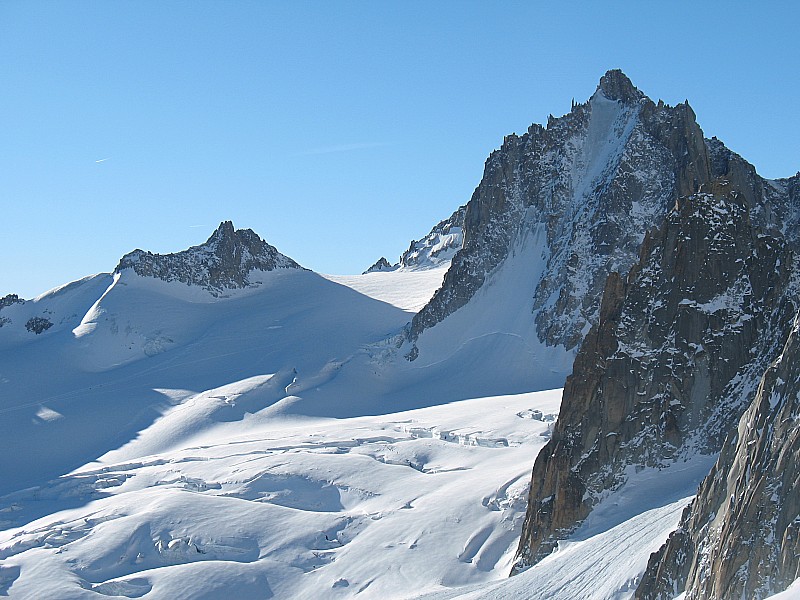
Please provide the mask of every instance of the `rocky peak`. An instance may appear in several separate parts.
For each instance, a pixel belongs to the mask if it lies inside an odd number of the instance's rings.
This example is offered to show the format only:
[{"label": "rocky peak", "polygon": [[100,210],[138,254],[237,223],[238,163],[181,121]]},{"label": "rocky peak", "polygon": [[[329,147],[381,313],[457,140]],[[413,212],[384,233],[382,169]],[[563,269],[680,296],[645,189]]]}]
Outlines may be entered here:
[{"label": "rocky peak", "polygon": [[381,257],[380,259],[365,271],[361,274],[373,273],[371,272],[391,271],[399,267],[396,265],[391,265],[385,257]]},{"label": "rocky peak", "polygon": [[611,100],[617,100],[626,103],[633,103],[645,98],[644,94],[636,88],[628,77],[619,69],[614,69],[606,72],[601,78],[597,90],[601,91],[605,97]]},{"label": "rocky peak", "polygon": [[[236,231],[232,222],[233,221],[223,221],[211,235],[205,244],[213,245],[235,244],[236,238]],[[253,232],[250,230],[239,230],[243,233],[246,231]]]},{"label": "rocky peak", "polygon": [[[679,196],[693,193],[712,178],[703,134],[687,104],[673,107],[647,99],[621,71],[610,71],[602,78],[598,90],[587,103],[574,104],[569,114],[549,120],[547,127],[531,126],[525,134],[506,137],[501,148],[487,158],[483,178],[465,208],[463,248],[454,258],[441,288],[413,320],[406,339],[414,346],[418,337],[466,304],[506,259],[517,242],[541,230],[547,239],[541,251],[547,260],[529,307],[540,342],[575,352],[597,316],[606,279],[611,272],[627,272],[638,258],[638,251],[647,230],[660,222]],[[411,347],[407,356],[418,356]]]},{"label": "rocky peak", "polygon": [[17,294],[8,294],[0,299],[0,309],[20,303],[24,303],[26,301],[20,298]]},{"label": "rocky peak", "polygon": [[412,241],[408,249],[401,255],[399,265],[405,268],[418,268],[435,267],[450,261],[463,244],[464,223],[466,211],[466,206],[460,206],[451,216],[435,225],[427,235],[419,240]]},{"label": "rocky peak", "polygon": [[116,268],[115,272],[131,269],[140,276],[157,278],[166,281],[177,281],[202,287],[214,295],[221,295],[225,290],[249,287],[254,284],[249,277],[252,271],[271,271],[277,269],[303,269],[299,264],[279,252],[250,229],[235,230],[232,221],[223,221],[205,243],[177,253],[160,255],[138,249],[124,256]]}]

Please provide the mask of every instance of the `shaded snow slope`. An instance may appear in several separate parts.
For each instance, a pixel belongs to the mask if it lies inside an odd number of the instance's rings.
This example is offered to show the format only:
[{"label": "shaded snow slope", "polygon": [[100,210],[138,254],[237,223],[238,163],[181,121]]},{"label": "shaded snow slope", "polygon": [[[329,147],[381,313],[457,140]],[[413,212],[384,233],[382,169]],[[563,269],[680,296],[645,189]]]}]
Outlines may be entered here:
[{"label": "shaded snow slope", "polygon": [[0,307],[0,349],[24,342],[32,342],[65,329],[71,329],[78,325],[86,312],[112,282],[112,276],[108,274],[97,274],[53,289],[38,296],[31,300],[19,300]]},{"label": "shaded snow slope", "polygon": [[271,379],[255,378],[185,397],[180,389],[168,392],[181,401],[131,445],[61,477],[1,499],[0,518],[6,530],[0,534],[0,580],[11,597],[97,598],[106,595],[153,598],[193,597],[223,598],[235,591],[237,598],[400,598],[427,589],[493,580],[507,576],[524,514],[529,455],[541,447],[557,410],[560,391],[478,399],[408,412],[343,420],[311,419],[275,421],[257,410],[258,398]]},{"label": "shaded snow slope", "polygon": [[[408,321],[408,313],[307,271],[292,269],[266,273],[262,285],[254,290],[241,290],[235,298],[215,299],[199,288],[139,276],[127,270],[117,275],[111,288],[96,284],[95,304],[80,298],[86,314],[74,330],[64,328],[36,337],[34,343],[6,343],[0,351],[0,419],[4,434],[0,440],[0,489],[9,491],[47,477],[58,476],[125,442],[151,423],[177,400],[158,391],[165,388],[193,393],[255,376],[278,374],[290,383],[295,372],[320,382],[335,376],[337,366],[347,361],[364,344],[380,341],[400,328]],[[275,402],[287,394],[282,388],[264,402]]]},{"label": "shaded snow slope", "polygon": [[411,363],[417,367],[432,366],[445,362],[467,362],[479,357],[506,373],[507,381],[530,386],[528,389],[549,389],[561,386],[572,365],[573,355],[562,346],[548,346],[539,340],[530,307],[537,283],[546,266],[548,247],[544,227],[532,227],[529,231],[521,235],[512,247],[506,260],[487,280],[466,305],[420,337],[414,345],[407,342],[400,353],[411,352],[416,359]]}]

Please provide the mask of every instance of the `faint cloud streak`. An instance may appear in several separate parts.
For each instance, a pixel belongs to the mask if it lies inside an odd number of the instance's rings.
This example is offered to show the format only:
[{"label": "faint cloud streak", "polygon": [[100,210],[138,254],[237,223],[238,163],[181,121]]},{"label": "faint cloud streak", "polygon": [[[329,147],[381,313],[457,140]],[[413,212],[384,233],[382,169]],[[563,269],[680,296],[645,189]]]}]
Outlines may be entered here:
[{"label": "faint cloud streak", "polygon": [[314,148],[306,151],[299,152],[295,155],[305,156],[312,155],[319,155],[346,152],[365,149],[388,146],[391,144],[384,142],[362,142],[360,143],[341,144],[323,147]]}]

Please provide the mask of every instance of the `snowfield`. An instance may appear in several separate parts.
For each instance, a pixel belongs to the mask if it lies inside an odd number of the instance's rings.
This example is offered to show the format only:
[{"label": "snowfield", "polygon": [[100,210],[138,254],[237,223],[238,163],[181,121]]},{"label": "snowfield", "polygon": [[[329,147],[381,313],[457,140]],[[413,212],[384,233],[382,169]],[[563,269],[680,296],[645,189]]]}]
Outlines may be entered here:
[{"label": "snowfield", "polygon": [[[544,443],[561,395],[556,391],[475,400],[376,417],[274,421],[252,413],[240,421],[222,422],[158,454],[140,455],[132,450],[115,452],[53,481],[5,497],[0,547],[6,591],[17,597],[98,598],[98,594],[158,598],[228,598],[265,598],[376,597],[406,597],[413,592],[496,579],[507,574],[524,516],[531,457]],[[213,399],[234,402],[265,383],[256,379],[187,399],[161,421],[179,413],[206,414]],[[168,435],[176,430],[164,426],[158,434]]]},{"label": "snowfield", "polygon": [[[548,355],[536,347],[511,360],[527,341],[518,335],[520,314],[499,314],[477,325],[466,310],[459,347],[447,347],[444,332],[431,331],[419,364],[403,359],[398,333],[440,284],[444,268],[323,277],[308,271],[288,270],[259,274],[259,285],[215,298],[198,289],[138,276],[130,272],[87,278],[2,311],[10,321],[0,328],[0,592],[13,598],[238,598],[629,598],[650,553],[664,541],[690,497],[702,466],[640,476],[661,482],[662,493],[638,494],[635,481],[604,501],[589,522],[548,559],[514,579],[507,579],[520,534],[533,459],[547,440],[558,411],[561,389],[543,389],[566,375],[566,352]],[[527,295],[529,283],[499,288],[478,299],[481,308]],[[24,330],[24,322],[37,315],[49,318],[53,326],[39,336]],[[522,368],[532,351],[539,361],[539,370]]]}]

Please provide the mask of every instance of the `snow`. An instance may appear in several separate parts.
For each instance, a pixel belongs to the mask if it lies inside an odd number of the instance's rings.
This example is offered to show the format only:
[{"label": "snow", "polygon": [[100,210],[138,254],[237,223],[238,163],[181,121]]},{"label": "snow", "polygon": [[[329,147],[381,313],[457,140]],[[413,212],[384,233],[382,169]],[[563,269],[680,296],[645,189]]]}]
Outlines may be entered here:
[{"label": "snow", "polygon": [[677,524],[683,510],[692,498],[685,498],[662,507],[646,511],[619,525],[585,540],[561,543],[558,550],[533,567],[511,579],[460,590],[451,590],[418,596],[427,600],[480,600],[571,600],[577,598],[588,600],[599,600],[632,598],[639,578],[645,569],[649,555],[660,547]]},{"label": "snow", "polygon": [[478,369],[487,356],[492,358],[492,371],[504,381],[506,392],[560,387],[571,370],[574,353],[561,346],[547,346],[539,340],[532,312],[532,303],[539,280],[546,267],[547,251],[546,231],[544,225],[537,225],[517,239],[508,257],[475,294],[469,303],[432,328],[423,332],[416,343],[420,354],[414,363],[417,367],[432,367],[446,363],[473,364]]},{"label": "snow", "polygon": [[245,415],[242,421],[220,419],[186,437],[180,423],[196,423],[210,412],[207,400],[256,391],[270,381],[257,379],[185,399],[143,435],[147,440],[113,452],[62,477],[2,499],[16,508],[2,514],[8,528],[0,534],[0,554],[5,569],[19,569],[10,590],[15,597],[96,597],[93,592],[103,590],[131,597],[187,597],[185,589],[203,590],[207,597],[229,597],[231,581],[237,581],[240,598],[263,598],[267,588],[280,598],[312,598],[338,591],[345,597],[404,597],[412,583],[414,591],[491,580],[507,575],[520,531],[532,457],[545,442],[546,422],[517,415],[527,410],[556,413],[561,390],[480,399],[380,416],[345,419],[297,419],[275,422],[257,412]]},{"label": "snow", "polygon": [[797,579],[788,589],[780,593],[778,593],[769,597],[769,600],[795,600],[800,599],[800,579]]},{"label": "snow", "polygon": [[344,276],[340,275],[323,275],[326,279],[351,288],[367,296],[390,304],[408,312],[417,313],[430,299],[434,291],[440,286],[450,263],[446,262],[427,269],[407,269],[403,268],[392,271],[380,271],[357,275]]},{"label": "snow", "polygon": [[[507,276],[516,268],[542,265],[542,240],[535,234],[519,246],[500,274],[445,328],[427,331],[420,361],[408,362],[397,350],[397,335],[440,283],[445,269],[387,272],[348,277],[320,276],[308,271],[288,270],[257,274],[258,285],[218,296],[178,282],[168,283],[126,272],[89,278],[5,311],[52,311],[59,323],[39,336],[13,325],[0,328],[0,543],[0,593],[15,598],[95,598],[103,596],[158,598],[408,598],[423,594],[522,593],[526,585],[565,594],[585,586],[592,568],[611,573],[603,589],[622,589],[677,520],[680,503],[659,506],[641,515],[631,508],[624,521],[607,519],[519,578],[506,581],[521,532],[533,459],[549,438],[572,354],[536,345],[530,314],[512,308],[531,298],[531,282]],[[602,544],[612,544],[616,552],[597,552]]]}]

